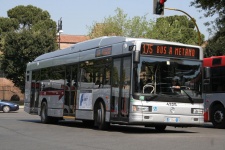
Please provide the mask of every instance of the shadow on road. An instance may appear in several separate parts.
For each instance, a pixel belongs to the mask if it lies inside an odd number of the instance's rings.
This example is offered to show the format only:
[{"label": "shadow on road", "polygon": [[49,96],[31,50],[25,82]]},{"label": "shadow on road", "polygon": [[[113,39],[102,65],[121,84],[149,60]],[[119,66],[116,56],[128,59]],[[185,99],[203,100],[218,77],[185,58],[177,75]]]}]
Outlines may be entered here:
[{"label": "shadow on road", "polygon": [[18,111],[11,111],[6,113],[2,111],[0,111],[0,114],[8,114],[19,113]]},{"label": "shadow on road", "polygon": [[[112,124],[109,129],[105,130],[99,130],[100,133],[101,132],[119,132],[127,134],[159,134],[163,133],[164,134],[175,133],[179,134],[180,133],[196,133],[198,132],[184,131],[188,128],[179,128],[167,127],[165,131],[161,132],[156,131],[153,127],[136,126],[126,125],[118,125]],[[74,127],[77,128],[87,129],[98,130],[96,127],[86,125],[81,122],[83,121],[60,121],[56,124],[48,124],[53,126],[55,125],[67,127],[74,128]],[[43,124],[39,121],[41,120],[18,120],[20,121],[34,123],[38,123]]]}]

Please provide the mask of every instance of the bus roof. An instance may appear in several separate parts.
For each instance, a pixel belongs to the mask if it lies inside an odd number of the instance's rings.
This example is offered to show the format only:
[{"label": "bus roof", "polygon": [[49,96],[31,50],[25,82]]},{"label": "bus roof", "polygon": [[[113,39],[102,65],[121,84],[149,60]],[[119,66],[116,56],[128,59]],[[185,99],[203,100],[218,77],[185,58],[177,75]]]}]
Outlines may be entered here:
[{"label": "bus roof", "polygon": [[[41,55],[34,60],[34,62],[39,61],[50,58],[67,54],[76,52],[90,49],[102,47],[114,44],[119,43],[130,41],[136,41],[151,42],[158,43],[171,44],[183,46],[195,47],[199,47],[198,46],[183,44],[181,43],[171,42],[160,40],[151,39],[137,38],[122,37],[118,36],[114,36],[108,37],[110,36],[103,36],[105,37],[101,37],[94,39],[89,40],[75,44],[72,46],[71,47],[60,50],[58,50]],[[149,41],[150,40],[152,41]]]},{"label": "bus roof", "polygon": [[211,56],[213,57],[204,58],[203,61],[203,66],[206,67],[210,67],[221,66],[225,66],[225,56]]},{"label": "bus roof", "polygon": [[[198,46],[190,45],[174,42],[165,41],[161,40],[150,39],[140,38],[133,38],[117,36],[103,36],[105,37],[101,37],[94,39],[89,40],[75,44],[68,48],[47,53],[44,54],[39,56],[33,61],[27,64],[27,70],[31,70],[49,66],[60,65],[74,62],[83,61],[87,60],[92,59],[95,57],[95,50],[99,48],[110,46],[117,45],[116,49],[121,49],[123,44],[126,42],[127,46],[133,45],[139,43],[139,44],[143,42],[150,43],[159,43],[167,45],[174,45],[187,47],[200,48],[202,48]],[[123,52],[112,53],[112,55],[116,55],[124,53],[131,53],[131,51],[127,50],[123,50]],[[65,61],[65,60],[70,60],[66,62]],[[86,51],[88,50],[93,50],[91,51]]]},{"label": "bus roof", "polygon": [[102,37],[94,39],[89,40],[75,44],[72,46],[68,48],[66,48],[62,50],[58,50],[48,53],[42,55],[36,58],[34,61],[39,61],[45,59],[51,58],[57,56],[63,55],[80,51],[91,49],[95,48],[102,47],[113,44],[118,43],[124,42],[129,39],[127,39],[123,37],[113,37],[109,38],[106,36],[104,37]]}]

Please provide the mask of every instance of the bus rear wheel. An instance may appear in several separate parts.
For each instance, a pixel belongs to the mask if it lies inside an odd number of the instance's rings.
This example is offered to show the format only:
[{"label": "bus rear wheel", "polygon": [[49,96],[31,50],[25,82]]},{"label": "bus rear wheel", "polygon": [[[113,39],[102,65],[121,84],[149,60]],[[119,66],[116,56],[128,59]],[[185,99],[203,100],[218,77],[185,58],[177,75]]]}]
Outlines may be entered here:
[{"label": "bus rear wheel", "polygon": [[47,103],[45,102],[43,102],[41,106],[41,112],[40,116],[41,118],[41,122],[46,124],[49,123],[50,119],[47,114]]},{"label": "bus rear wheel", "polygon": [[212,110],[211,117],[212,123],[214,127],[222,129],[225,128],[225,110],[223,106],[221,105],[217,105],[215,106],[214,106]]}]

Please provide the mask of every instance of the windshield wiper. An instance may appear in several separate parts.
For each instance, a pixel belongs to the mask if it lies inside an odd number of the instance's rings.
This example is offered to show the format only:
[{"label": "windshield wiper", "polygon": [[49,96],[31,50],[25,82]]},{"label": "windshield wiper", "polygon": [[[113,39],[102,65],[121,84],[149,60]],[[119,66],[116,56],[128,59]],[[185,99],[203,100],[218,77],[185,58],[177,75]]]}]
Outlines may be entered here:
[{"label": "windshield wiper", "polygon": [[184,89],[180,89],[188,96],[188,99],[192,102],[190,103],[194,103],[193,99]]}]

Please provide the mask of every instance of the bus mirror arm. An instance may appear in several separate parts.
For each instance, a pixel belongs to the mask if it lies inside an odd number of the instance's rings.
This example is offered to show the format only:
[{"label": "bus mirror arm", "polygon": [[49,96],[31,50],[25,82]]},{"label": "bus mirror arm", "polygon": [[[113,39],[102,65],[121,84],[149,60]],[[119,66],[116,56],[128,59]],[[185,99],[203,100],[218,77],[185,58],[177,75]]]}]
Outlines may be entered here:
[{"label": "bus mirror arm", "polygon": [[133,50],[133,62],[135,63],[139,63],[140,61],[140,51],[135,50],[134,52]]}]

